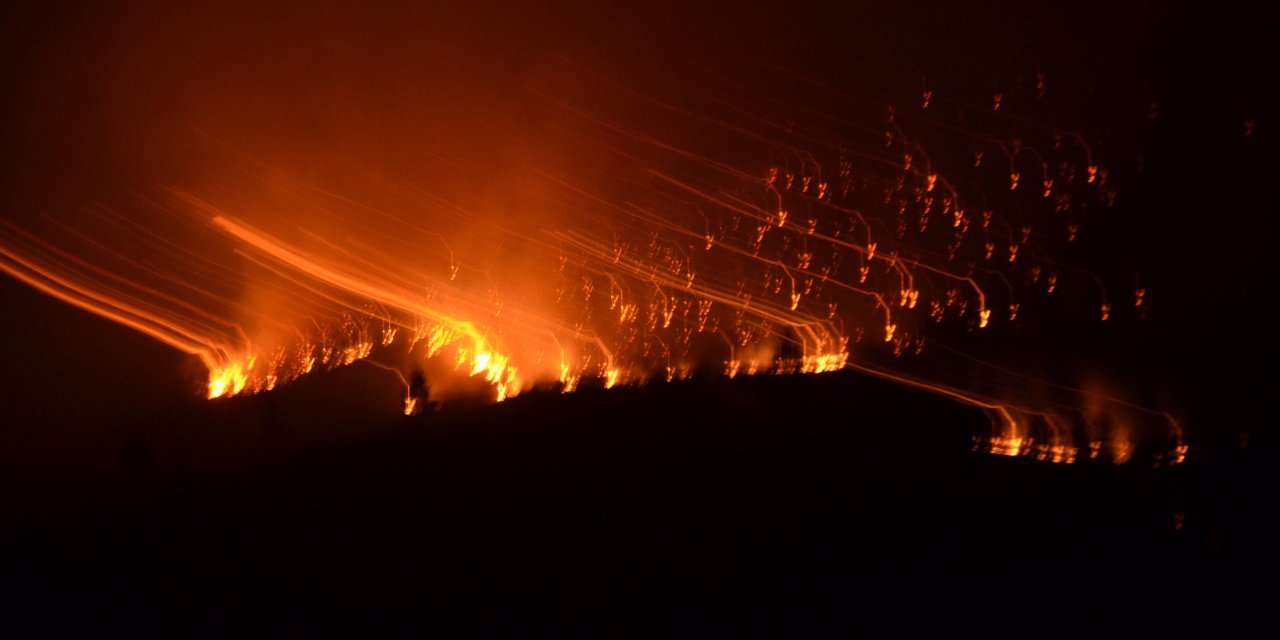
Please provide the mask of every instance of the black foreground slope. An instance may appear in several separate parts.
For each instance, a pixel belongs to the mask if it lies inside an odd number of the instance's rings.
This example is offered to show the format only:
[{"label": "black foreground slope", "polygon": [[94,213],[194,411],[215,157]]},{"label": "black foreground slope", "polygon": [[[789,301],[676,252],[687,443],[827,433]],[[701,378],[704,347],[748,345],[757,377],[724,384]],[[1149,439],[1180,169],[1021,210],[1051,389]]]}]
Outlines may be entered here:
[{"label": "black foreground slope", "polygon": [[[277,452],[197,473],[178,465],[164,449],[135,444],[122,450],[118,474],[90,483],[70,505],[8,524],[3,541],[4,608],[44,626],[118,624],[196,632],[257,628],[263,619],[292,628],[332,629],[335,622],[354,622],[362,629],[463,623],[476,629],[552,627],[606,635],[642,630],[780,632],[932,627],[979,629],[1006,625],[1095,626],[1118,614],[1139,629],[1218,624],[1219,615],[1249,613],[1256,602],[1242,582],[1259,547],[1247,469],[1209,482],[1205,465],[1175,469],[1052,465],[973,454],[970,436],[986,428],[985,416],[931,396],[860,376],[771,377],[524,396],[499,405],[460,409],[315,445],[280,449],[272,432],[320,425],[266,425],[254,447]],[[222,419],[231,431],[247,412],[196,407],[170,416],[175,422]],[[40,494],[40,480],[31,478],[28,492]],[[245,399],[250,410],[269,399]]]}]

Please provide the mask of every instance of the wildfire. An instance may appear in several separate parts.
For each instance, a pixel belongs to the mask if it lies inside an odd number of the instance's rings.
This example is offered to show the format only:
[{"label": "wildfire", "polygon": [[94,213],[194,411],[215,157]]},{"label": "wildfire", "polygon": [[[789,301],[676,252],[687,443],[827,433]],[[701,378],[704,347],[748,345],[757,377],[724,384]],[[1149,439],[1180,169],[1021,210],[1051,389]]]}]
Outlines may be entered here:
[{"label": "wildfire", "polygon": [[[249,375],[245,367],[239,364],[231,364],[210,370],[208,386],[208,398],[212,399],[217,398],[237,395],[245,391],[249,381]],[[269,386],[274,387],[275,379],[269,381]]]},{"label": "wildfire", "polygon": [[[1061,269],[1053,248],[1075,241],[1081,218],[1114,200],[1103,170],[1085,141],[1008,116],[997,93],[993,118],[1032,129],[1007,138],[891,108],[887,123],[879,106],[853,125],[719,82],[686,107],[603,82],[593,90],[628,97],[670,121],[662,127],[533,86],[525,99],[558,115],[546,134],[564,145],[537,144],[492,123],[459,122],[487,143],[451,149],[443,161],[430,149],[406,171],[361,158],[334,163],[342,178],[298,177],[257,160],[222,159],[235,181],[157,189],[145,198],[93,212],[97,233],[51,226],[46,237],[7,223],[0,228],[0,269],[40,290],[193,354],[206,366],[209,399],[268,391],[315,370],[397,355],[404,368],[446,363],[459,376],[485,380],[497,402],[543,383],[557,383],[566,394],[593,380],[606,388],[686,377],[708,367],[727,377],[765,373],[819,373],[853,368],[980,407],[992,415],[993,435],[979,446],[995,454],[1066,463],[1107,453],[1117,463],[1131,458],[1135,436],[1119,416],[1124,402],[1098,394],[1024,393],[1026,375],[972,357],[961,366],[927,368],[937,336],[1000,332],[1030,314],[1023,300],[1081,286],[1090,305],[1087,323],[1119,316],[1086,268]],[[859,109],[838,87],[814,79],[804,92]],[[1171,460],[1186,458],[1180,426],[1169,416],[1166,429],[1177,434]],[[929,90],[923,104],[936,119],[947,96]],[[965,367],[1003,383],[966,386]],[[920,139],[946,135],[963,143],[927,149]],[[1008,158],[1008,166],[984,167],[983,156]],[[405,414],[419,410],[421,399],[408,394]],[[1145,289],[1137,289],[1134,307],[1143,312]],[[1043,189],[1016,189],[1022,177]],[[509,155],[524,159],[505,169]]]}]

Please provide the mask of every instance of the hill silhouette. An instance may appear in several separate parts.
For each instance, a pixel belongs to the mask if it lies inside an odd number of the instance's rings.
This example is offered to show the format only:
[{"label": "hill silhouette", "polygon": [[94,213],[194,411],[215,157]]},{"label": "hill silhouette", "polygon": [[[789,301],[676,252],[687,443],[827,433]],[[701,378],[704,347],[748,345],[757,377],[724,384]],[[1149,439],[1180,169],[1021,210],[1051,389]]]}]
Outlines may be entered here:
[{"label": "hill silhouette", "polygon": [[[689,381],[638,388],[531,393],[496,405],[450,407],[419,419],[326,412],[323,389],[370,373],[351,368],[311,378],[276,394],[185,406],[160,419],[170,438],[135,437],[120,448],[113,473],[68,479],[9,478],[42,508],[10,523],[3,535],[9,608],[59,623],[151,625],[187,632],[228,632],[262,616],[291,629],[432,627],[459,622],[477,630],[549,628],[601,636],[646,631],[782,633],[943,627],[974,629],[1028,623],[1089,627],[1105,611],[1117,611],[1138,627],[1215,623],[1220,611],[1251,609],[1242,581],[1261,546],[1249,481],[1258,466],[1232,461],[1230,474],[1211,475],[1212,465],[1158,469],[1080,464],[1063,467],[972,452],[972,436],[988,428],[983,414],[912,389],[850,373]],[[319,405],[309,415],[295,403]]]}]

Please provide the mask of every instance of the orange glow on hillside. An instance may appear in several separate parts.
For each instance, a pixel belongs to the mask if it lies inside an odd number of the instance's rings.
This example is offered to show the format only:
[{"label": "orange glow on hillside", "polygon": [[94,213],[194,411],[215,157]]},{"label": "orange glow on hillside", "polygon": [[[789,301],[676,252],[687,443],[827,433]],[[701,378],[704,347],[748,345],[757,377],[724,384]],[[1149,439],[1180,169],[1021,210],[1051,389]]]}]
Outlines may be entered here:
[{"label": "orange glow on hillside", "polygon": [[[522,84],[493,88],[472,77],[389,106],[357,95],[308,127],[271,119],[271,127],[238,129],[194,106],[170,143],[173,157],[200,169],[82,204],[69,223],[54,215],[0,227],[0,270],[50,295],[196,356],[207,371],[204,395],[217,398],[269,391],[314,371],[366,362],[398,372],[429,369],[438,394],[481,381],[496,402],[540,386],[570,392],[592,384],[608,388],[711,375],[814,374],[851,368],[981,408],[992,417],[993,431],[979,449],[1062,464],[1090,458],[1126,463],[1149,422],[1172,441],[1171,461],[1187,456],[1180,425],[1169,415],[1128,404],[1114,395],[1045,382],[1029,371],[975,355],[1023,326],[1050,295],[1081,300],[1081,325],[1147,312],[1148,291],[1136,287],[1133,304],[1113,304],[1100,278],[1058,256],[1090,216],[1112,204],[1115,193],[1086,139],[1016,116],[1003,93],[975,124],[947,121],[950,96],[930,88],[918,109],[866,101],[835,80],[810,77],[804,69],[762,69],[749,78],[664,78],[658,89],[619,83],[569,60],[552,59]],[[215,116],[251,107],[214,101]],[[406,392],[405,414],[421,410],[422,399]],[[482,94],[462,108],[450,99]]]}]

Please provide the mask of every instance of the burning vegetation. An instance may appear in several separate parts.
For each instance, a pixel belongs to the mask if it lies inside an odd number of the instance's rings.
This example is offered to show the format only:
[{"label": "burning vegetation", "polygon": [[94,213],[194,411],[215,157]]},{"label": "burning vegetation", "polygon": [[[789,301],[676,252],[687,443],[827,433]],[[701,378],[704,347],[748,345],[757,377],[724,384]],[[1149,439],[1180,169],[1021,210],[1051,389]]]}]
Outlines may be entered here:
[{"label": "burning vegetation", "polygon": [[[52,213],[0,226],[0,270],[44,292],[153,337],[198,358],[208,372],[203,391],[210,398],[267,392],[315,370],[367,362],[399,372],[426,370],[436,391],[446,397],[455,378],[484,379],[497,402],[530,389],[652,384],[700,375],[809,374],[852,368],[983,408],[992,418],[993,432],[974,446],[993,453],[1067,463],[1088,458],[1127,462],[1141,430],[1169,441],[1164,460],[1182,461],[1188,449],[1174,417],[997,357],[1003,337],[1036,334],[1036,313],[1059,314],[1082,326],[1146,315],[1147,289],[1109,287],[1081,237],[1116,204],[1117,187],[1086,136],[1025,113],[1052,113],[1053,80],[1037,69],[1034,83],[997,89],[979,103],[972,87],[956,90],[875,60],[835,65],[770,60],[736,73],[701,68],[623,75],[613,65],[570,55],[543,55],[513,76],[485,57],[444,73],[433,48],[404,54],[408,34],[382,48],[347,41],[310,62],[286,46],[265,70],[194,65],[195,83],[148,88],[178,114],[140,118],[149,134],[140,177],[126,190],[87,194]],[[427,400],[406,382],[406,414]],[[118,67],[132,71],[158,64],[124,56]],[[185,46],[161,36],[150,55]],[[171,161],[181,170],[149,169]]]}]

